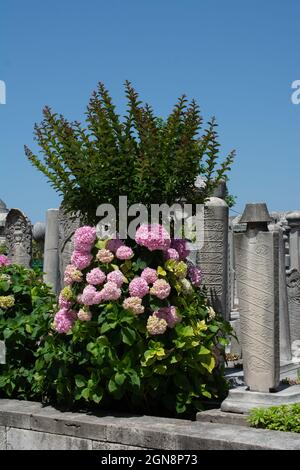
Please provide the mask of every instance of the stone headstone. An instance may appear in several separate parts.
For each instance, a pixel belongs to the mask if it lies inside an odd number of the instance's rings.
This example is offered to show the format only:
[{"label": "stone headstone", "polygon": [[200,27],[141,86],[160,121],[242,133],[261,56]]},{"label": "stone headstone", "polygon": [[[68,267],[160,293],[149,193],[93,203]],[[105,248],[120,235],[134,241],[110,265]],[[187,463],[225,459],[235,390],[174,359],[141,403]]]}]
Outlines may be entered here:
[{"label": "stone headstone", "polygon": [[52,287],[53,291],[57,293],[59,289],[59,267],[58,244],[58,217],[59,209],[48,209],[46,215],[45,245],[44,248],[44,282]]},{"label": "stone headstone", "polygon": [[3,245],[5,245],[6,241],[5,234],[5,226],[7,215],[9,211],[7,208],[5,203],[0,199],[0,246]]},{"label": "stone headstone", "polygon": [[288,302],[290,325],[291,338],[292,348],[294,341],[300,341],[300,272],[295,268],[287,272],[287,288]]},{"label": "stone headstone", "polygon": [[6,364],[6,350],[5,341],[0,341],[0,364]]},{"label": "stone headstone", "polygon": [[240,324],[240,331],[242,343],[244,376],[246,385],[253,391],[266,392],[277,388],[279,384],[280,356],[279,343],[279,232],[268,232],[267,223],[271,221],[266,206],[262,204],[251,204],[246,206],[241,222],[247,224],[247,229],[245,233],[235,233],[235,253],[237,276],[237,286],[239,302]]},{"label": "stone headstone", "polygon": [[203,282],[207,289],[210,301],[215,311],[228,320],[229,318],[228,291],[228,206],[224,200],[212,196],[205,204],[204,215],[204,244],[202,249],[197,252],[196,262],[202,270],[204,277]]},{"label": "stone headstone", "polygon": [[6,244],[8,249],[8,255],[13,263],[22,265],[26,267],[30,267],[32,250],[32,227],[31,223],[25,214],[18,209],[11,209],[7,215],[5,227]]},{"label": "stone headstone", "polygon": [[289,239],[290,269],[297,269],[300,273],[300,212],[296,211],[297,212],[288,213],[286,216],[287,221],[290,228]]},{"label": "stone headstone", "polygon": [[79,214],[76,214],[76,216],[72,217],[61,207],[60,207],[58,215],[58,243],[59,273],[60,285],[62,288],[63,279],[66,266],[70,263],[72,254],[74,247],[73,239],[75,230],[81,226],[82,224]]}]

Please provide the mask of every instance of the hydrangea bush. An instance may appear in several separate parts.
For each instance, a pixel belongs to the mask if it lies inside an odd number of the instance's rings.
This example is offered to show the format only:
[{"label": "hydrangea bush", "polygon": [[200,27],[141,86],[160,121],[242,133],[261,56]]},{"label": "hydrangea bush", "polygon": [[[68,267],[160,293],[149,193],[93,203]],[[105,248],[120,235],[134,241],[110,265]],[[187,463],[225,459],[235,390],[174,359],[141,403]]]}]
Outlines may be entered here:
[{"label": "hydrangea bush", "polygon": [[24,399],[36,399],[40,398],[35,394],[33,384],[35,380],[35,354],[43,337],[47,335],[53,318],[53,307],[56,301],[55,297],[50,291],[49,287],[44,284],[40,278],[41,273],[37,270],[27,269],[21,266],[11,264],[8,258],[4,255],[0,255],[0,340],[5,341],[6,349],[6,364],[0,364],[0,397],[10,397]]},{"label": "hydrangea bush", "polygon": [[222,359],[230,326],[209,307],[205,294],[201,287],[202,272],[187,260],[188,250],[184,240],[172,240],[162,226],[156,224],[149,226],[143,225],[137,230],[134,242],[128,243],[118,239],[108,240],[97,240],[95,228],[87,226],[79,228],[75,233],[74,250],[70,264],[66,269],[64,279],[65,286],[60,293],[58,309],[54,317],[50,333],[39,349],[35,386],[37,393],[42,393],[44,401],[72,405],[91,405],[100,404],[101,408],[106,408],[163,415],[179,415],[193,413],[213,401],[222,399],[227,388],[223,373]]}]

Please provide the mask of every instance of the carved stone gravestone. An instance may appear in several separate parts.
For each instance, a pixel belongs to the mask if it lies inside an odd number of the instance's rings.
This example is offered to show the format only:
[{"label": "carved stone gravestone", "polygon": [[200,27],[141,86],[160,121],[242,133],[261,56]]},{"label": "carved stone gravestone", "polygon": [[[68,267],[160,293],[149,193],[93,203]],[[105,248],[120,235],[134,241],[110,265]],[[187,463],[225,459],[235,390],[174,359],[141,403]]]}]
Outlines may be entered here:
[{"label": "carved stone gravestone", "polygon": [[279,232],[268,232],[267,222],[271,221],[265,204],[247,204],[240,222],[247,223],[247,229],[245,233],[235,233],[235,252],[240,319],[240,330],[242,342],[244,377],[246,385],[253,391],[267,392],[278,387],[279,383],[280,359],[279,342]]},{"label": "carved stone gravestone", "polygon": [[289,313],[290,325],[291,337],[292,349],[293,347],[293,342],[299,340],[300,340],[300,274],[297,269],[293,269],[287,272],[287,287],[288,299]]},{"label": "carved stone gravestone", "polygon": [[70,263],[71,257],[74,247],[73,238],[75,230],[82,225],[81,220],[78,213],[76,217],[72,217],[61,207],[58,214],[58,243],[59,275],[59,282],[61,287],[62,287],[65,268]]},{"label": "carved stone gravestone", "polygon": [[58,244],[58,217],[59,209],[48,209],[46,215],[45,245],[44,248],[44,282],[52,287],[53,290],[56,294],[60,288],[59,283],[59,267]]},{"label": "carved stone gravestone", "polygon": [[0,341],[0,364],[6,364],[6,352],[5,341]]},{"label": "carved stone gravestone", "polygon": [[5,227],[6,242],[8,250],[8,255],[12,262],[26,267],[30,267],[32,250],[32,227],[31,223],[25,214],[18,209],[11,209],[7,215]]},{"label": "carved stone gravestone", "polygon": [[222,315],[225,319],[229,319],[228,290],[228,207],[225,201],[216,197],[212,197],[205,203],[204,216],[204,244],[202,249],[198,251],[196,261],[203,273],[204,277],[203,282],[207,288],[211,303],[216,312]]}]

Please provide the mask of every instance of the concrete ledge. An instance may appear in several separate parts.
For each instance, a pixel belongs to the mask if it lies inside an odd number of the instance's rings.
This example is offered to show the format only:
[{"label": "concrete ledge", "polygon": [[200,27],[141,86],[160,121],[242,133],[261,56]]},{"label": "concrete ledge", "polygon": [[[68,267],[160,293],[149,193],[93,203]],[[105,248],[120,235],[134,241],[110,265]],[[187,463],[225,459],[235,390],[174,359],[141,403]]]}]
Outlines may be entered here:
[{"label": "concrete ledge", "polygon": [[50,407],[43,407],[38,403],[14,400],[0,400],[0,450],[38,449],[42,450],[51,449],[117,449],[121,450],[142,449],[181,450],[246,449],[300,449],[300,435],[295,433],[286,433],[274,431],[260,430],[229,424],[162,418],[147,416],[132,416],[108,414],[98,415],[82,413],[62,412]]},{"label": "concrete ledge", "polygon": [[196,416],[196,420],[202,422],[226,424],[251,427],[247,420],[247,415],[243,414],[224,412],[220,409],[213,409],[205,411],[201,412],[198,412]]}]

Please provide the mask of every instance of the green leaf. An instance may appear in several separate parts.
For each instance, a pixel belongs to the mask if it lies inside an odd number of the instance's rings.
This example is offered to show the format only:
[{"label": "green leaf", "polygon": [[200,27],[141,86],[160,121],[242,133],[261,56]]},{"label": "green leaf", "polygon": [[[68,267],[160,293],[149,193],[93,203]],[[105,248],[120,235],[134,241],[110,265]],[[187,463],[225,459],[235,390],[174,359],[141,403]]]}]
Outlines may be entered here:
[{"label": "green leaf", "polygon": [[125,374],[121,373],[118,373],[118,371],[115,375],[114,380],[116,384],[122,386],[126,378]]},{"label": "green leaf", "polygon": [[75,378],[75,383],[78,388],[83,388],[86,384],[86,380],[84,376],[80,375],[76,375]]},{"label": "green leaf", "polygon": [[129,345],[129,346],[133,345],[136,339],[136,334],[134,330],[128,327],[123,327],[121,332],[122,340],[124,343]]}]

